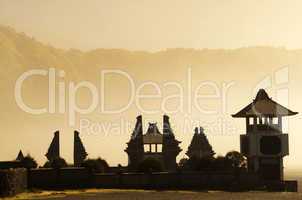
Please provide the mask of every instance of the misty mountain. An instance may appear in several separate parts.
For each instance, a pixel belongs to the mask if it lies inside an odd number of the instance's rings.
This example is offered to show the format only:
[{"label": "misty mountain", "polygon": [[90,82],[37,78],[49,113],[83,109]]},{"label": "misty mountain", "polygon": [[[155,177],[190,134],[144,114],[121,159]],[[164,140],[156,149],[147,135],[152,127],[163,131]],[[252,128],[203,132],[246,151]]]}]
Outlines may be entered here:
[{"label": "misty mountain", "polygon": [[136,51],[131,51],[120,49],[98,49],[85,52],[74,49],[65,50],[56,48],[38,41],[34,38],[28,36],[24,33],[18,33],[10,27],[0,26],[0,67],[7,73],[19,73],[28,68],[39,67],[55,67],[76,73],[76,71],[80,71],[93,70],[100,67],[122,68],[130,67],[136,70],[149,70],[150,68],[157,70],[169,70],[181,67],[204,67],[215,66],[216,70],[230,69],[237,70],[236,65],[242,65],[243,70],[247,69],[251,69],[255,66],[263,66],[264,70],[273,66],[278,67],[283,64],[293,64],[302,63],[302,50],[288,50],[284,48],[262,47],[249,47],[231,50],[219,49],[186,49],[182,48],[172,49],[168,49],[156,52]]},{"label": "misty mountain", "polygon": [[[0,79],[1,99],[0,103],[2,127],[2,131],[8,134],[0,143],[4,150],[1,155],[4,160],[15,157],[14,152],[18,152],[22,148],[33,154],[40,162],[44,158],[43,154],[46,150],[51,137],[54,130],[61,129],[66,132],[74,132],[68,126],[64,115],[48,115],[32,116],[20,110],[16,104],[14,96],[14,90],[15,82],[20,75],[30,69],[37,69],[53,67],[59,70],[64,70],[66,74],[65,81],[75,81],[86,80],[97,83],[101,69],[120,69],[130,74],[138,84],[144,81],[152,81],[162,84],[167,81],[176,81],[184,85],[186,84],[187,70],[191,67],[193,83],[197,83],[205,80],[209,80],[221,85],[221,83],[235,81],[236,84],[230,94],[228,116],[253,98],[251,92],[260,80],[268,76],[274,76],[275,71],[288,65],[290,81],[287,86],[291,87],[290,106],[295,111],[302,110],[300,103],[302,99],[299,85],[302,71],[302,50],[290,50],[280,47],[247,47],[236,49],[190,49],[182,48],[168,49],[155,52],[139,51],[132,51],[121,49],[97,49],[89,51],[83,51],[75,49],[60,49],[44,43],[23,33],[19,33],[10,27],[0,26]],[[126,133],[122,136],[113,138],[116,141],[113,145],[110,137],[104,138],[96,144],[96,137],[87,137],[82,140],[87,143],[86,150],[97,157],[99,152],[104,152],[104,158],[108,158],[109,162],[118,163],[121,159],[125,164],[126,156],[123,152],[123,146],[131,134]],[[25,84],[23,94],[26,101],[37,107],[44,106],[48,96],[47,90],[48,83],[46,79],[36,77]],[[127,97],[125,90],[126,83],[116,78],[111,78],[112,82],[108,91],[110,102],[118,104]],[[236,135],[232,137],[227,137],[220,141],[216,138],[213,146],[229,139],[230,145],[238,143],[240,137]],[[80,93],[79,102],[85,106],[90,100],[89,93]],[[186,149],[192,135],[179,135],[178,138],[183,141],[182,148]],[[71,158],[72,143],[68,143],[62,151],[66,152],[67,160]],[[112,144],[117,151],[105,151],[99,144]],[[137,112],[133,107],[134,112],[122,114],[133,121]],[[217,152],[233,149],[233,146],[218,147]],[[106,117],[98,115],[91,115],[92,119],[99,120]],[[175,118],[182,119],[183,113],[171,117],[178,123]],[[63,135],[66,141],[72,139],[72,135]],[[110,118],[116,120],[121,117],[117,115]],[[296,124],[294,130],[301,128]],[[301,156],[298,151],[293,154]],[[176,130],[176,134],[180,134],[180,130]],[[32,140],[40,142],[32,144]],[[10,143],[17,140],[21,142]]]}]

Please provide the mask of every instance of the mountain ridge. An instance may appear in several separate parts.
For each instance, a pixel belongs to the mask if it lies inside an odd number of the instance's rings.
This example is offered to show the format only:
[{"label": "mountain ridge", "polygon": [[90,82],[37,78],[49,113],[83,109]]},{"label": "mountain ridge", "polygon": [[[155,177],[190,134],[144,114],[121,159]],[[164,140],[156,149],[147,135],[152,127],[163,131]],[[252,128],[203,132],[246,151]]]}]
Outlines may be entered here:
[{"label": "mountain ridge", "polygon": [[[16,103],[14,93],[15,82],[20,75],[30,69],[47,69],[51,67],[65,71],[66,76],[62,78],[58,77],[57,81],[65,82],[67,90],[70,81],[76,83],[82,80],[87,80],[98,86],[101,69],[115,69],[122,70],[130,75],[134,80],[137,87],[148,80],[157,83],[165,92],[164,96],[177,92],[177,88],[166,88],[164,84],[171,80],[187,90],[188,69],[191,68],[193,89],[199,83],[203,81],[210,81],[222,90],[224,83],[235,83],[227,94],[230,99],[226,102],[228,107],[227,119],[232,112],[238,109],[255,96],[251,94],[256,85],[266,77],[273,78],[276,72],[285,66],[289,66],[289,83],[284,85],[291,89],[290,106],[295,112],[301,110],[300,82],[302,70],[302,50],[289,50],[285,48],[265,47],[247,47],[236,49],[204,49],[200,50],[181,48],[168,49],[156,52],[138,51],[133,51],[122,49],[107,49],[101,48],[89,51],[83,51],[75,49],[65,49],[57,48],[39,41],[22,33],[17,33],[14,29],[0,25],[0,84],[2,95],[0,106],[1,111],[2,131],[9,133],[0,143],[4,150],[0,156],[4,159],[15,158],[15,154],[21,148],[33,154],[41,162],[44,158],[43,153],[48,145],[49,141],[46,137],[51,138],[53,129],[59,130],[66,134],[61,137],[67,141],[71,141],[73,136],[67,134],[72,132],[74,127],[68,127],[66,115],[54,114],[46,114],[42,116],[31,115],[21,110]],[[96,137],[86,137],[87,151],[97,157],[100,153],[112,163],[126,162],[126,156],[122,153],[124,148],[121,144],[128,140],[129,134],[125,133],[118,137],[97,137],[103,141],[95,142]],[[48,82],[47,77],[32,77],[24,83],[22,93],[26,103],[35,107],[41,107],[47,105],[47,96]],[[128,97],[127,79],[116,76],[112,77],[108,76],[112,84],[107,84],[106,97],[112,105],[123,105]],[[222,152],[238,146],[238,135],[215,138],[213,145],[218,152]],[[87,116],[95,121],[106,120],[115,122],[122,116],[118,115],[107,116],[96,112]],[[211,120],[197,113],[177,113],[172,118],[181,123],[185,116],[197,117],[211,124]],[[191,135],[182,135],[181,130],[175,130],[183,144],[183,148],[187,148]],[[85,105],[91,101],[89,91],[85,93],[80,93],[77,100]],[[134,105],[130,111],[123,113],[124,118],[131,120],[136,118],[134,113],[138,112]],[[69,143],[65,142],[62,150],[67,159],[72,159]],[[211,108],[221,108],[221,102],[214,100],[209,104],[203,104]],[[293,164],[296,158],[301,158],[302,154],[296,150],[290,158]],[[299,146],[299,140],[291,140],[293,148]],[[121,142],[108,147],[112,138]],[[300,123],[294,123],[293,130],[300,130]],[[229,141],[229,146],[219,145],[225,140]],[[160,106],[159,102],[151,102],[155,106]],[[33,138],[41,142],[32,144]],[[109,148],[115,148],[114,152],[105,150]],[[208,88],[203,88],[204,92],[208,92]],[[99,143],[105,147],[98,147]],[[13,143],[10,141],[23,141]],[[188,94],[185,90],[184,97]],[[230,123],[237,123],[235,120]]]}]

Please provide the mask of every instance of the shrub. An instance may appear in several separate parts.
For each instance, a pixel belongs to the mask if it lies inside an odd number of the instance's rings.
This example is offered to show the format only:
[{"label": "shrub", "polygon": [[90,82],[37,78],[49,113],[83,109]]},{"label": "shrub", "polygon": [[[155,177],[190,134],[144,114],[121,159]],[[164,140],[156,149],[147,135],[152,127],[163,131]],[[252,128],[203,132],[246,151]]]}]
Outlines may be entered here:
[{"label": "shrub", "polygon": [[32,157],[28,154],[28,155],[24,157],[21,161],[22,166],[27,169],[36,168],[37,168],[38,165],[34,158]]},{"label": "shrub", "polygon": [[219,156],[215,158],[211,157],[197,158],[199,157],[192,157],[189,159],[183,158],[179,163],[179,168],[183,170],[196,171],[227,171],[240,169],[241,170],[245,170],[246,168],[247,162],[245,157],[240,153],[236,151],[231,151],[226,154],[226,156]]},{"label": "shrub", "polygon": [[233,169],[237,169],[246,168],[247,162],[245,157],[240,153],[236,151],[231,151],[227,153],[225,157],[227,164],[228,167]]},{"label": "shrub", "polygon": [[90,170],[91,172],[98,173],[104,173],[108,171],[109,167],[108,163],[103,159],[101,158],[97,158],[99,159],[88,159],[83,162],[81,166],[86,168]]},{"label": "shrub", "polygon": [[56,158],[51,161],[47,161],[44,165],[43,167],[45,168],[49,168],[58,169],[63,168],[68,166],[66,160],[60,157],[58,158]]},{"label": "shrub", "polygon": [[205,170],[209,170],[211,168],[211,164],[213,159],[212,157],[208,157],[200,158],[196,157],[192,157],[189,159],[185,159],[187,160],[182,163],[183,167],[183,169],[188,170],[196,171]]}]

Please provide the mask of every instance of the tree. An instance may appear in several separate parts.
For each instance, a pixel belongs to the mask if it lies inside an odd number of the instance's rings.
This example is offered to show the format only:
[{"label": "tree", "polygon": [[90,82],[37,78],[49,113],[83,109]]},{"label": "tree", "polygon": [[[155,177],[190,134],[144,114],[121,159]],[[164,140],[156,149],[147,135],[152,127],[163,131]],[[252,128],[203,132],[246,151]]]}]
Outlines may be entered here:
[{"label": "tree", "polygon": [[233,168],[231,169],[235,169],[246,168],[247,162],[245,157],[240,153],[236,151],[231,151],[227,153],[225,157],[228,167]]},{"label": "tree", "polygon": [[156,159],[152,158],[147,158],[145,159],[141,162],[139,163],[138,167],[138,171],[141,172],[147,173],[150,172],[158,172],[162,171],[163,168],[161,162]]},{"label": "tree", "polygon": [[99,165],[101,165],[103,169],[103,172],[107,172],[109,170],[109,166],[106,160],[103,159],[99,157],[98,159],[97,157],[97,163],[98,161]]},{"label": "tree", "polygon": [[196,171],[205,170],[209,170],[211,169],[211,165],[214,158],[212,156],[206,157],[202,157],[202,158],[194,156],[190,158],[184,163],[184,168],[182,169]]},{"label": "tree", "polygon": [[231,151],[226,154],[226,156],[208,157],[201,158],[197,157],[192,157],[189,159],[183,158],[179,163],[179,168],[184,170],[201,171],[209,171],[207,170],[214,171],[221,171],[237,169],[246,169],[246,166],[247,162],[245,157],[240,153],[236,151]]},{"label": "tree", "polygon": [[50,163],[51,167],[55,169],[59,169],[62,168],[67,167],[67,162],[62,158],[61,157],[53,159]]},{"label": "tree", "polygon": [[27,169],[36,168],[37,168],[38,165],[34,158],[32,157],[28,154],[28,155],[24,157],[21,161],[22,166]]},{"label": "tree", "polygon": [[50,161],[47,161],[44,165],[43,167],[45,168],[49,168],[58,169],[63,168],[68,166],[66,160],[60,157],[58,158],[56,158]]},{"label": "tree", "polygon": [[83,162],[81,166],[86,168],[90,170],[91,172],[98,173],[104,173],[108,171],[109,167],[108,163],[106,162],[107,161],[101,158],[96,158],[98,159],[88,159]]}]

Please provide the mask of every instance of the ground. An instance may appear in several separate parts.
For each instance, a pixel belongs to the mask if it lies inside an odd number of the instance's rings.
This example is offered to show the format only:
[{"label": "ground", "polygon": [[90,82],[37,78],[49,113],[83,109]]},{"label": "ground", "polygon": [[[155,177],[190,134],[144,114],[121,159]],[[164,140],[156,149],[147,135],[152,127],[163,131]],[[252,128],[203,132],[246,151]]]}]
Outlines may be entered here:
[{"label": "ground", "polygon": [[73,190],[57,192],[53,191],[38,191],[26,193],[21,194],[13,198],[7,198],[7,200],[18,199],[28,200],[31,199],[40,200],[38,199],[57,200],[96,200],[100,199],[105,200],[157,200],[167,200],[171,199],[176,200],[215,200],[235,199],[244,200],[269,200],[273,199],[275,200],[298,199],[302,199],[302,193],[280,193],[258,192],[233,193],[227,192],[217,192],[213,191],[209,192],[182,191],[156,191],[134,190],[122,190],[90,189],[88,190]]}]

